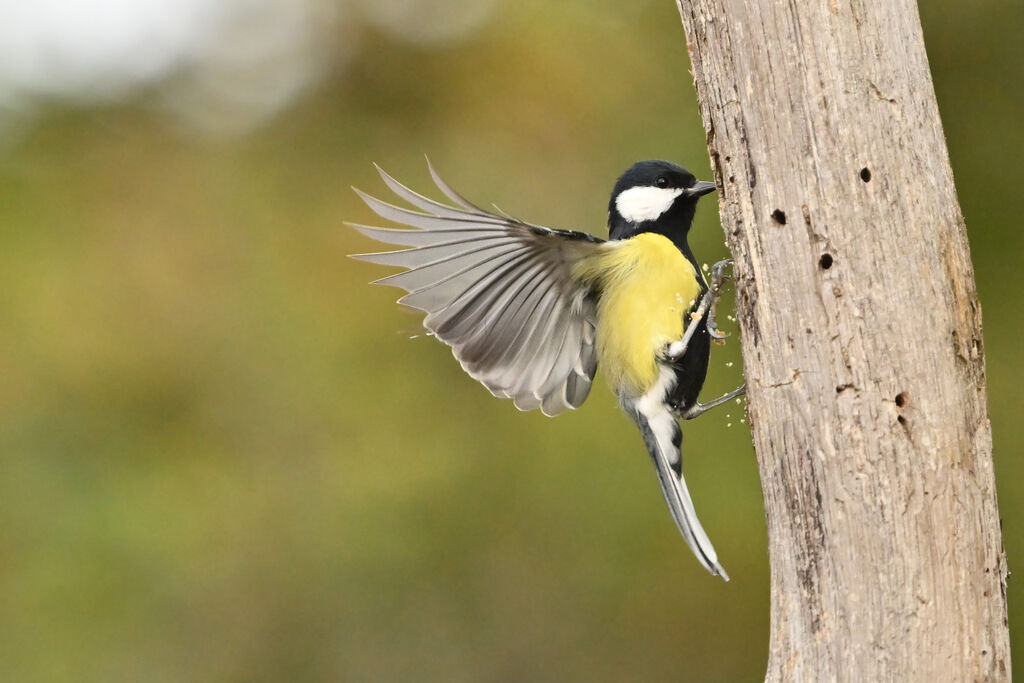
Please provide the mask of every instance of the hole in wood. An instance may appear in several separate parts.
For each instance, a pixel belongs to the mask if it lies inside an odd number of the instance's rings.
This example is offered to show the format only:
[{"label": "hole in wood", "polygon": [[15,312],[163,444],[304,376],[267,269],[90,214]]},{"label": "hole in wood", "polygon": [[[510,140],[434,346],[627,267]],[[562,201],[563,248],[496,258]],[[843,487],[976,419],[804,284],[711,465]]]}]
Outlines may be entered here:
[{"label": "hole in wood", "polygon": [[865,166],[860,172],[860,177],[862,181],[866,183],[870,181],[872,176],[871,171]]},{"label": "hole in wood", "polygon": [[908,398],[906,392],[900,392],[895,398],[895,402],[898,407],[902,407],[906,405]]},{"label": "hole in wood", "polygon": [[830,269],[833,264],[833,258],[830,254],[826,253],[820,257],[819,262],[821,269],[826,270]]},{"label": "hole in wood", "polygon": [[779,209],[775,209],[771,215],[772,219],[779,225],[785,225],[787,221],[786,215],[783,211]]},{"label": "hole in wood", "polygon": [[897,420],[901,425],[905,425],[907,421],[905,417],[902,415],[897,416]]}]

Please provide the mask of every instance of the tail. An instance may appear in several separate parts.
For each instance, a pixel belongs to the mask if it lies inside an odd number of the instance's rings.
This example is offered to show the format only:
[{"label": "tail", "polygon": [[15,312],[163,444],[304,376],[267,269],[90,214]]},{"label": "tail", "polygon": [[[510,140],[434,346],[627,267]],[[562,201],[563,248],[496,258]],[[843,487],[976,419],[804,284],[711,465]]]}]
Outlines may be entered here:
[{"label": "tail", "polygon": [[682,474],[680,449],[682,434],[676,419],[664,404],[653,405],[647,401],[640,401],[630,412],[641,431],[646,445],[654,464],[662,490],[673,518],[683,537],[702,565],[712,573],[728,581],[729,577],[717,559],[717,555],[706,533],[701,526]]}]

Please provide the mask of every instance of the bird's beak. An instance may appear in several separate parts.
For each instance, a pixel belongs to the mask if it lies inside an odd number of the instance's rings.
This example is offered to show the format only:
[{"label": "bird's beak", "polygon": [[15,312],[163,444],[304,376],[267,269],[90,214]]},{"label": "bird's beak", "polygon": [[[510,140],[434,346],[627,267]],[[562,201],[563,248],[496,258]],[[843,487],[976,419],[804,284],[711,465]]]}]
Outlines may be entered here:
[{"label": "bird's beak", "polygon": [[687,189],[686,194],[691,197],[699,197],[716,190],[716,185],[714,182],[706,181],[697,181],[693,186]]}]

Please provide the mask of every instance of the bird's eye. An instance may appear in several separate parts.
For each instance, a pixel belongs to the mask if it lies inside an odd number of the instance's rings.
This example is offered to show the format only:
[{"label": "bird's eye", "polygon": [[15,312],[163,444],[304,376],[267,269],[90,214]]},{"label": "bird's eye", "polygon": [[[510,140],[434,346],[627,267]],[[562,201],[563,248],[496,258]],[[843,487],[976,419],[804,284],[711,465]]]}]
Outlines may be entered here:
[{"label": "bird's eye", "polygon": [[655,184],[658,188],[665,188],[669,185],[667,177],[661,176],[656,179]]}]

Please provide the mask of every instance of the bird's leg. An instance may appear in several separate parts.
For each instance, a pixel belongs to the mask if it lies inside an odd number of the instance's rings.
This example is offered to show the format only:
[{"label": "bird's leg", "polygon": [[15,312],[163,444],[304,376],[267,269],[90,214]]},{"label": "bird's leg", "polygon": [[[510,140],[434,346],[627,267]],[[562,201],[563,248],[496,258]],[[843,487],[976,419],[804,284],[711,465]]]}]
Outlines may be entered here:
[{"label": "bird's leg", "polygon": [[745,394],[746,388],[745,383],[733,391],[706,403],[696,402],[686,410],[680,413],[681,418],[687,420],[693,419],[713,408]]},{"label": "bird's leg", "polygon": [[[724,281],[729,277],[724,271],[734,262],[729,258],[716,263],[712,268],[710,284],[696,311],[690,317],[699,324],[688,326],[683,338],[667,347],[666,354],[670,360],[677,360],[683,356],[693,335],[700,326],[702,320],[711,338],[719,341],[728,335],[718,330],[715,318],[715,309]],[[683,419],[693,419],[713,408],[745,394],[746,388],[744,384],[732,391],[707,403],[696,402],[678,415]]]},{"label": "bird's leg", "polygon": [[691,315],[691,321],[698,323],[688,325],[682,339],[667,345],[664,353],[665,359],[669,362],[677,361],[685,354],[689,343],[703,320],[712,339],[724,339],[726,335],[718,331],[715,321],[715,306],[720,295],[723,282],[729,277],[724,272],[727,267],[733,263],[732,259],[726,259],[716,263],[712,269],[712,279],[709,287],[702,298],[696,310]]}]

